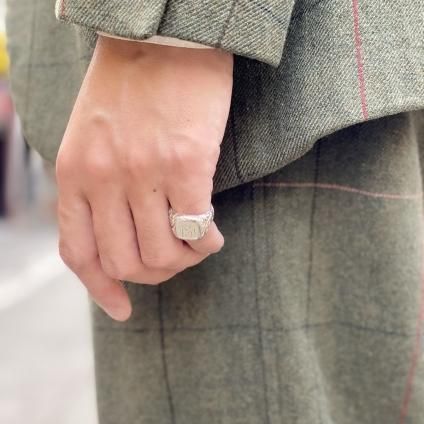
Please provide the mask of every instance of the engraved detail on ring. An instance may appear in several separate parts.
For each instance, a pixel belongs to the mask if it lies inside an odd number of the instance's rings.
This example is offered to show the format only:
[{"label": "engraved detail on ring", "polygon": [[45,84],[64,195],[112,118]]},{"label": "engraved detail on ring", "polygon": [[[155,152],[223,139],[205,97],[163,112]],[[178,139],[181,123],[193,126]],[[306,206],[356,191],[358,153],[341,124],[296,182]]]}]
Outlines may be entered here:
[{"label": "engraved detail on ring", "polygon": [[203,214],[195,215],[176,213],[171,207],[169,210],[169,218],[172,230],[175,236],[179,239],[188,241],[191,240],[198,240],[203,238],[206,234],[214,218],[214,209],[212,205],[209,211]]}]

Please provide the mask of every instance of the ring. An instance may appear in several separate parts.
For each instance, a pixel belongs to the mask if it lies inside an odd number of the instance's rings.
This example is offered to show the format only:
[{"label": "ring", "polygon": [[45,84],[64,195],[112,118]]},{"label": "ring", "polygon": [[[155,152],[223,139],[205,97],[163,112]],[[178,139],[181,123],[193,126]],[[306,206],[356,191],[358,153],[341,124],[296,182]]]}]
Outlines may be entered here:
[{"label": "ring", "polygon": [[169,210],[169,218],[172,230],[175,236],[179,239],[187,241],[190,240],[201,240],[206,234],[214,218],[214,209],[211,204],[210,210],[205,213],[197,215],[193,215],[176,213],[171,207]]}]

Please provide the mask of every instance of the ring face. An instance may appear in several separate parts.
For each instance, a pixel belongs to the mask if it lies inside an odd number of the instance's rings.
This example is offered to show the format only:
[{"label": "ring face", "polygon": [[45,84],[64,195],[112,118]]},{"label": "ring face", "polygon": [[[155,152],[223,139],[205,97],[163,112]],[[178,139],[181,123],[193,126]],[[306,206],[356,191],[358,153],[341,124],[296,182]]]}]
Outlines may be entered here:
[{"label": "ring face", "polygon": [[187,215],[175,213],[170,207],[169,215],[171,226],[174,234],[178,239],[190,241],[195,240],[199,240],[205,236],[214,217],[214,211],[212,206],[210,210],[206,214],[194,215]]},{"label": "ring face", "polygon": [[184,240],[199,240],[202,236],[202,231],[200,223],[195,220],[191,219],[177,219],[175,225],[174,232],[177,238]]}]

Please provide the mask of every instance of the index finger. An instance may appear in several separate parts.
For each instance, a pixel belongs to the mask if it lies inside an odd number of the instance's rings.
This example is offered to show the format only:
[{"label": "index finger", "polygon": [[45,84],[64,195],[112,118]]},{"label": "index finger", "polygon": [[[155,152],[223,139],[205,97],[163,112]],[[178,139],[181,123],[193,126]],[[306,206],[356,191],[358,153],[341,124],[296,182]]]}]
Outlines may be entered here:
[{"label": "index finger", "polygon": [[94,235],[90,208],[87,202],[80,196],[60,193],[58,207],[59,230],[60,236],[59,248],[61,257],[65,263],[78,277],[85,286],[93,300],[112,318],[119,321],[126,321],[131,316],[131,303],[127,292],[120,282],[109,277],[103,271],[101,266]]}]

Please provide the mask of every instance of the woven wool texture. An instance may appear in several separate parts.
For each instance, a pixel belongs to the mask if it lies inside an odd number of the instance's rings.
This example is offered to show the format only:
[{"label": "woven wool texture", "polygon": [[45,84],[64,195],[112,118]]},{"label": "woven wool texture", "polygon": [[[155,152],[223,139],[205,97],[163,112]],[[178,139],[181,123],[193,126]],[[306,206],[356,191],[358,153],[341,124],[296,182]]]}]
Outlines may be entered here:
[{"label": "woven wool texture", "polygon": [[[8,20],[9,44],[12,61],[12,80],[16,103],[24,124],[26,138],[48,161],[54,161],[74,101],[92,53],[81,33],[93,35],[93,28],[127,37],[143,38],[157,33],[212,45],[218,45],[245,56],[236,56],[234,76],[235,80],[231,113],[222,147],[222,153],[215,180],[215,190],[219,191],[260,177],[278,169],[306,153],[318,139],[337,130],[362,121],[424,107],[424,3],[420,0],[375,1],[367,2],[357,0],[307,1],[269,1],[237,2],[208,1],[167,1],[142,1],[66,0],[56,4],[57,13],[64,20],[80,24],[79,28],[61,24],[54,17],[55,0],[23,0],[16,2],[10,1]],[[278,66],[271,66],[260,59],[276,65],[281,54]]]},{"label": "woven wool texture", "polygon": [[417,133],[424,128],[424,120],[418,125],[410,114],[402,114],[348,128],[319,141],[309,153],[276,173],[215,195],[216,222],[226,236],[226,245],[220,253],[159,287],[130,285],[129,290],[134,306],[134,317],[125,324],[113,323],[101,310],[93,309],[100,422],[104,424],[126,423],[195,424],[424,424],[424,363],[421,351],[424,319],[422,188]]},{"label": "woven wool texture", "polygon": [[136,0],[131,2],[116,0],[106,2],[102,0],[58,0],[56,6],[56,14],[59,19],[77,24],[96,31],[103,31],[128,38],[143,39],[156,34],[184,39],[222,48],[241,55],[261,60],[277,66],[281,58],[287,29],[289,23],[293,0],[269,0],[254,2],[246,0],[238,1],[206,1],[201,3],[195,0]]},{"label": "woven wool texture", "polygon": [[135,315],[125,324],[115,323],[93,307],[100,424],[424,424],[424,365],[421,351],[424,315],[422,166],[424,139],[424,52],[423,0],[360,0],[234,1],[69,0],[56,4],[57,17],[76,26],[60,23],[54,18],[54,0],[9,0],[8,26],[14,96],[28,142],[49,161],[54,162],[66,124],[92,52],[86,41],[98,30],[139,40],[155,34],[177,37],[227,49],[235,53],[233,101],[215,181],[216,221],[227,240],[223,251],[159,287],[129,285]]}]

